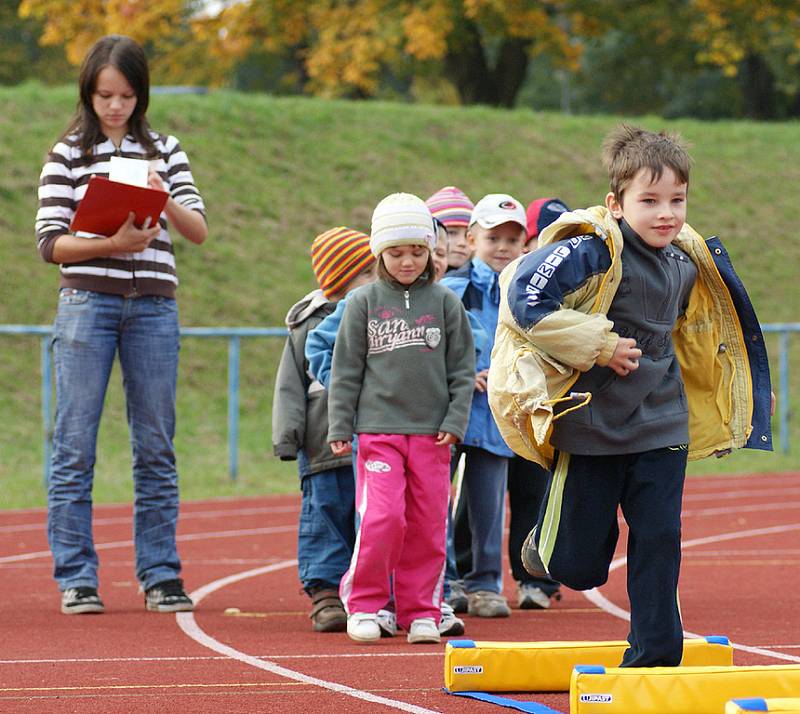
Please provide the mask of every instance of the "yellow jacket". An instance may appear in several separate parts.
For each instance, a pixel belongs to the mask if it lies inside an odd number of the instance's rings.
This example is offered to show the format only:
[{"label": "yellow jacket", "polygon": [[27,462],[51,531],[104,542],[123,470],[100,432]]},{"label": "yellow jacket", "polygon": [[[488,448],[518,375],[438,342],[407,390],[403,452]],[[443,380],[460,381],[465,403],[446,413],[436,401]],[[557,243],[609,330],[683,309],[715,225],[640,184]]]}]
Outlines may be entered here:
[{"label": "yellow jacket", "polygon": [[[516,453],[549,468],[554,451],[549,442],[555,401],[569,397],[569,390],[581,371],[608,364],[619,339],[606,315],[621,280],[623,239],[618,223],[603,206],[565,213],[540,234],[540,247],[557,241],[602,240],[610,254],[610,267],[604,272],[588,276],[575,291],[565,296],[562,306],[526,330],[516,320],[509,305],[508,291],[523,257],[509,264],[500,276],[501,300],[498,325],[489,374],[489,403],[503,438]],[[673,328],[673,341],[689,406],[689,459],[697,459],[743,447],[771,449],[769,418],[769,376],[766,352],[757,319],[720,243],[714,238],[706,241],[686,223],[673,242],[693,260],[699,273],[685,313]],[[576,408],[583,398],[576,395]]]}]

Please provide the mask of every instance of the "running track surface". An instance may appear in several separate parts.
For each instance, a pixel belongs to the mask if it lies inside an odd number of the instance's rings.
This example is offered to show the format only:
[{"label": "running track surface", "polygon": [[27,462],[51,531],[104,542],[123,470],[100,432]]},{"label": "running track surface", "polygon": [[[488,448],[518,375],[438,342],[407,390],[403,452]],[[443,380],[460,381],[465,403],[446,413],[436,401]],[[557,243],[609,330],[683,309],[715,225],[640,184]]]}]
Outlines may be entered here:
[{"label": "running track surface", "polygon": [[[51,577],[43,510],[0,511],[0,572],[2,599],[0,625],[0,712],[19,712],[241,712],[500,712],[496,707],[443,694],[443,645],[409,645],[402,636],[372,645],[356,645],[344,633],[318,634],[311,632],[307,599],[300,591],[295,562],[298,496],[183,503],[178,535],[186,585],[198,602],[195,614],[166,615],[146,612],[133,575],[130,506],[97,506],[94,531],[101,562],[101,594],[108,609],[104,615],[63,617],[59,612],[59,596]],[[684,555],[680,590],[684,625],[689,633],[726,635],[737,645],[735,664],[800,663],[800,473],[696,478],[687,481],[683,519]],[[600,591],[568,592],[550,611],[514,611],[508,620],[488,620],[466,617],[467,637],[479,640],[531,640],[622,639],[627,635],[623,530],[619,559],[614,561],[609,581]],[[516,698],[536,700],[564,713],[569,709],[566,694],[534,694]],[[514,605],[514,583],[507,579],[505,592]],[[224,612],[238,607],[239,615]]]}]

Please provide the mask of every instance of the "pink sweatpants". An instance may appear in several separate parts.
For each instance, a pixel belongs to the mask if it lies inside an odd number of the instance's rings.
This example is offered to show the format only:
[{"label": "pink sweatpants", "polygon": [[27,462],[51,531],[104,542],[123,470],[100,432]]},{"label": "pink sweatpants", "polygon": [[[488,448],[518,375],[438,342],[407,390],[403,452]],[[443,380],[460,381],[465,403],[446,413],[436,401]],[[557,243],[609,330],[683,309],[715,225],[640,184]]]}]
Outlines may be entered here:
[{"label": "pink sweatpants", "polygon": [[413,620],[428,616],[439,622],[446,551],[446,520],[450,486],[449,475],[450,447],[435,445],[436,436],[430,435],[359,434],[357,466],[356,505],[361,521],[350,566],[340,585],[340,595],[349,613],[363,612],[374,613],[385,606],[390,596],[390,576],[393,576],[397,624],[407,629]]}]

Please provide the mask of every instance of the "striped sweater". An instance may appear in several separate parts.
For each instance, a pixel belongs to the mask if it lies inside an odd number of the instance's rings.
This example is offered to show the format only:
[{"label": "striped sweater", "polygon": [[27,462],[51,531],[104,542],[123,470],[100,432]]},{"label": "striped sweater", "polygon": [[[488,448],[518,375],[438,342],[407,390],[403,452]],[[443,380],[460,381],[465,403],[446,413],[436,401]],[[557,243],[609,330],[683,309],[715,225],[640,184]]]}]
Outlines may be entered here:
[{"label": "striped sweater", "polygon": [[[35,226],[38,252],[45,261],[53,262],[53,249],[56,238],[70,231],[70,223],[93,175],[108,177],[111,155],[146,159],[144,148],[129,135],[124,138],[119,149],[108,139],[94,146],[91,157],[83,157],[75,135],[70,135],[53,147],[41,172],[38,194],[39,202]],[[145,250],[135,253],[123,253],[60,266],[61,286],[129,296],[154,295],[173,297],[178,283],[173,245],[168,232],[164,213],[159,217],[160,233]],[[205,206],[193,180],[188,161],[176,138],[151,132],[158,154],[151,159],[173,200],[205,216]],[[90,240],[89,234],[78,234]]]}]

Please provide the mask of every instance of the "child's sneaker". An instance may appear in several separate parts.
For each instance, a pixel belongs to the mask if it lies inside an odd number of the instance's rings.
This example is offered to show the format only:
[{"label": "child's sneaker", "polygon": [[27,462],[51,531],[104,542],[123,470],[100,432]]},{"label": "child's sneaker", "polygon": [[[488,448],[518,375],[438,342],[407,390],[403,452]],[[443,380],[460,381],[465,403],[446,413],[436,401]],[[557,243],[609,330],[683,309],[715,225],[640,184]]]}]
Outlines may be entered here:
[{"label": "child's sneaker", "polygon": [[468,609],[468,599],[467,594],[461,582],[455,580],[450,582],[450,596],[447,598],[447,602],[452,608],[455,613],[466,613]]},{"label": "child's sneaker", "polygon": [[320,588],[311,592],[312,606],[310,617],[312,621],[313,630],[317,632],[342,632],[346,630],[347,616],[337,590],[332,588]]},{"label": "child's sneaker", "polygon": [[394,637],[397,633],[396,613],[386,609],[380,609],[376,616],[378,626],[380,630],[380,636],[383,638]]},{"label": "child's sneaker", "polygon": [[96,588],[79,586],[80,587],[68,588],[62,592],[61,612],[68,615],[77,614],[100,613],[104,613],[104,605],[100,599]]},{"label": "child's sneaker", "polygon": [[438,627],[439,634],[446,637],[463,635],[465,631],[464,621],[455,616],[453,609],[447,602],[442,602],[441,607],[441,615]]},{"label": "child's sneaker", "polygon": [[468,614],[479,617],[488,618],[495,618],[508,617],[512,614],[505,598],[498,593],[483,590],[469,593],[468,596],[469,601]]},{"label": "child's sneaker", "polygon": [[522,582],[518,584],[518,599],[517,604],[520,609],[549,609],[551,605],[551,598],[541,588],[530,582]]},{"label": "child's sneaker", "polygon": [[540,578],[549,578],[550,576],[540,557],[535,540],[537,528],[535,525],[534,528],[530,531],[523,544],[521,551],[521,560],[524,568],[532,576]]},{"label": "child's sneaker", "polygon": [[145,605],[147,610],[155,612],[167,613],[176,612],[193,611],[194,607],[192,601],[185,592],[183,588],[183,581],[178,578],[159,582],[145,591]]},{"label": "child's sneaker", "polygon": [[348,617],[347,626],[347,633],[350,638],[358,642],[367,643],[377,642],[381,636],[381,630],[375,613],[353,613]]},{"label": "child's sneaker", "polygon": [[418,643],[440,643],[440,633],[434,618],[427,617],[415,619],[410,626],[407,638],[409,643],[415,644]]}]

